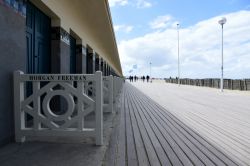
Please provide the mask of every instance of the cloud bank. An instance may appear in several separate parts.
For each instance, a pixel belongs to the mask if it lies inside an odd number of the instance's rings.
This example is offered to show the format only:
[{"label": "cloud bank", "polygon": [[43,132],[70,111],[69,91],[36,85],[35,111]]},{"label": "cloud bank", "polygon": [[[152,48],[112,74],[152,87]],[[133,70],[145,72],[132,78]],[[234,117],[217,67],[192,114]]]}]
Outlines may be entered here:
[{"label": "cloud bank", "polygon": [[[135,69],[132,74],[141,75],[149,74],[149,63],[152,62],[152,77],[173,77],[177,76],[177,30],[173,26],[176,21],[169,15],[157,17],[156,19],[149,23],[149,28],[155,29],[150,33],[130,40],[126,40],[119,42],[118,47],[122,64],[124,75],[130,75],[129,71],[135,63],[139,66]],[[221,69],[221,27],[218,22],[222,15],[199,22],[192,26],[185,28],[180,28],[180,60],[181,78],[220,78]],[[228,78],[250,78],[250,11],[240,11],[223,15],[228,20],[224,27],[224,75]]]}]

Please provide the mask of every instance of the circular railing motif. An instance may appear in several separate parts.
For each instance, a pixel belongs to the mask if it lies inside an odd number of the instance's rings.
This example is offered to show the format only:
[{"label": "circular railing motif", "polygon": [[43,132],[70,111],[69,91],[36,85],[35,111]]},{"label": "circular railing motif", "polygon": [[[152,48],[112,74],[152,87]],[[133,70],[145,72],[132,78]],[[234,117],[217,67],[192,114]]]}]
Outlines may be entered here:
[{"label": "circular railing motif", "polygon": [[[47,117],[49,119],[56,121],[60,121],[65,120],[63,121],[68,121],[71,116],[73,113],[75,106],[74,100],[71,94],[69,93],[65,93],[65,91],[61,90],[55,90],[53,91],[47,92],[47,94],[44,99],[42,103],[42,106],[44,113]],[[59,115],[54,113],[53,112],[50,107],[50,102],[53,97],[56,97],[54,96],[59,96],[64,98],[66,101],[67,105],[67,109],[64,114]]]}]

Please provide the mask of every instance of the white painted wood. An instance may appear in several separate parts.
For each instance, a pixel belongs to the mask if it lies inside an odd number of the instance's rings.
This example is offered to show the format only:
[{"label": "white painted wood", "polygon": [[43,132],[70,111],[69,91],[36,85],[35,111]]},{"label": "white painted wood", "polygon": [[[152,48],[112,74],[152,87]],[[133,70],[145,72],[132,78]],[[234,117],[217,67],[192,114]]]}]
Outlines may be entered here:
[{"label": "white painted wood", "polygon": [[34,119],[34,130],[38,130],[41,129],[41,123],[38,118],[40,116],[41,112],[41,108],[40,105],[41,107],[40,97],[41,96],[37,95],[38,90],[39,92],[40,86],[40,82],[34,82],[33,85],[33,94],[38,96],[36,97],[38,98],[35,98],[33,102],[34,106],[35,114],[37,114],[33,117]]},{"label": "white painted wood", "polygon": [[123,78],[114,76],[113,81],[113,92],[114,92],[113,97],[114,103],[117,97],[120,93],[124,82],[124,79]]},{"label": "white painted wood", "polygon": [[113,106],[113,77],[111,74],[109,77],[109,109],[113,114],[113,109],[114,111]]},{"label": "white painted wood", "polygon": [[[90,81],[94,81],[95,77],[94,74],[23,74],[20,76],[20,80],[21,82],[28,81],[37,81],[44,82],[42,81],[59,82],[76,81],[80,81],[85,82],[85,81],[89,82]],[[81,77],[81,81],[80,79]]]},{"label": "white painted wood", "polygon": [[[104,76],[103,79],[103,96],[105,112],[109,112],[113,113],[113,76],[111,75],[109,76]],[[108,102],[105,102],[106,101]]]},{"label": "white painted wood", "polygon": [[75,137],[94,137],[95,135],[95,130],[93,129],[86,129],[86,128],[81,130],[71,129],[70,128],[62,132],[61,130],[55,130],[43,129],[38,132],[31,129],[26,129],[22,131],[24,135],[29,136],[39,136],[46,137],[44,136],[57,137]]},{"label": "white painted wood", "polygon": [[[75,74],[24,74],[20,71],[16,71],[14,74],[14,91],[15,125],[16,142],[24,142],[26,136],[66,136],[66,137],[90,135],[96,137],[96,145],[103,145],[103,97],[102,72],[97,72],[91,75]],[[66,101],[67,107],[68,109],[62,114],[58,115],[53,112],[50,107],[50,102],[54,96],[62,96]],[[84,117],[94,111],[95,113],[95,126],[92,130],[84,127]],[[32,86],[32,94],[25,98],[25,86],[27,82],[31,82]],[[26,113],[34,118],[30,119],[25,118]],[[47,81],[43,87],[40,87],[40,83],[45,81]],[[74,82],[76,82],[76,87],[74,87]],[[30,121],[34,121],[31,124]]]},{"label": "white painted wood", "polygon": [[14,74],[14,110],[15,128],[15,138],[16,142],[23,142],[25,141],[25,137],[26,136],[22,135],[21,131],[24,127],[24,113],[21,109],[21,103],[24,99],[24,83],[22,82],[20,82],[20,75],[24,73],[21,71],[15,71]]},{"label": "white painted wood", "polygon": [[[82,101],[80,100],[78,100],[77,105],[77,110],[79,114],[81,114],[85,111],[84,109],[84,105]],[[77,82],[77,91],[81,93],[84,93],[84,83],[82,82]],[[84,129],[84,118],[79,118],[78,121],[78,128],[80,131],[83,127]]]},{"label": "white painted wood", "polygon": [[95,78],[97,83],[98,81],[98,84],[96,84],[96,95],[97,93],[96,98],[95,107],[96,113],[95,111],[96,121],[95,133],[96,135],[96,145],[103,145],[103,93],[102,72],[98,71],[95,74]]}]

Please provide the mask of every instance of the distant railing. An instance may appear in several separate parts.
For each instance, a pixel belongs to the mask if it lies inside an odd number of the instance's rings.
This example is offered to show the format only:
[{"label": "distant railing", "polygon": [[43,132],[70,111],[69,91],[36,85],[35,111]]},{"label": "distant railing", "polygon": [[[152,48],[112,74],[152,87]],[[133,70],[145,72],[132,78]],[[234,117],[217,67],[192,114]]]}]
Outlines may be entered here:
[{"label": "distant railing", "polygon": [[[201,86],[208,87],[216,88],[220,88],[220,79],[180,79],[180,84],[187,85]],[[237,90],[250,90],[250,79],[234,79],[236,80],[230,79],[224,79],[223,82],[224,89]],[[164,80],[168,83],[178,83],[178,79],[173,79],[173,78],[171,79],[166,79]]]},{"label": "distant railing", "polygon": [[124,80],[124,78],[114,76],[113,81],[113,92],[114,90],[113,95],[114,103],[116,99],[119,93],[120,93],[123,86]]},{"label": "distant railing", "polygon": [[[16,71],[14,74],[14,100],[15,122],[15,137],[17,142],[24,142],[26,137],[31,136],[91,136],[95,137],[96,145],[102,145],[103,143],[103,80],[101,71],[94,74],[24,74],[20,71]],[[59,114],[51,109],[51,99],[57,96],[64,98],[67,104],[67,109],[64,114]],[[94,128],[84,128],[84,119],[90,112],[95,112],[95,124]]]}]

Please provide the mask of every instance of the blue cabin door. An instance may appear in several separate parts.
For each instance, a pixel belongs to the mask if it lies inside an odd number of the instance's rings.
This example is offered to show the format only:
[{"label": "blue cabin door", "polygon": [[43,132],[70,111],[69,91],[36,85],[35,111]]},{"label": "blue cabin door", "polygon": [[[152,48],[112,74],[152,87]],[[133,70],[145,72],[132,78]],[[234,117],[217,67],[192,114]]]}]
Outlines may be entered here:
[{"label": "blue cabin door", "polygon": [[45,15],[45,14],[32,4],[29,2],[27,2],[27,6],[26,25],[26,30],[27,52],[27,73],[50,73],[51,71],[51,58],[50,49],[51,43],[50,45],[51,39],[50,37],[51,33],[51,21],[49,17]]},{"label": "blue cabin door", "polygon": [[93,53],[92,49],[88,48],[87,49],[87,58],[86,56],[87,60],[87,66],[86,64],[87,68],[87,74],[93,74],[94,73],[93,70]]},{"label": "blue cabin door", "polygon": [[70,36],[70,72],[71,74],[75,74],[76,72],[76,39],[74,37]]}]

